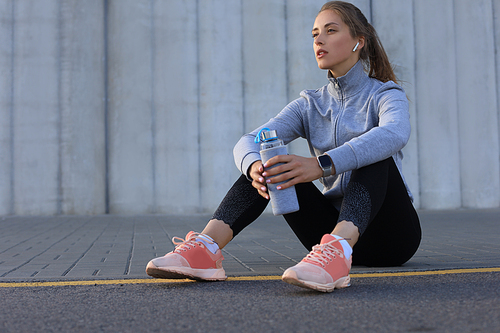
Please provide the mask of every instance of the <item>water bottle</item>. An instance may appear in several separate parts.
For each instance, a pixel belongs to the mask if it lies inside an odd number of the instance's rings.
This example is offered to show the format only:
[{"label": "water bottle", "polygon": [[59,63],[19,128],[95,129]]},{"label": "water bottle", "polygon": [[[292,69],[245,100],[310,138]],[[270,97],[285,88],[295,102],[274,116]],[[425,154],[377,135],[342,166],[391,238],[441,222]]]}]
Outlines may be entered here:
[{"label": "water bottle", "polygon": [[[276,187],[285,182],[267,184],[269,194],[274,215],[281,215],[299,211],[299,206],[295,188],[294,186],[288,188],[283,190],[277,190]],[[260,156],[263,164],[267,162],[271,158],[278,155],[287,155],[287,147],[283,143],[283,141],[279,139],[275,130],[271,130],[268,128],[264,128],[259,131],[255,140],[256,143],[261,142]],[[267,169],[268,170],[284,163],[278,163]]]}]

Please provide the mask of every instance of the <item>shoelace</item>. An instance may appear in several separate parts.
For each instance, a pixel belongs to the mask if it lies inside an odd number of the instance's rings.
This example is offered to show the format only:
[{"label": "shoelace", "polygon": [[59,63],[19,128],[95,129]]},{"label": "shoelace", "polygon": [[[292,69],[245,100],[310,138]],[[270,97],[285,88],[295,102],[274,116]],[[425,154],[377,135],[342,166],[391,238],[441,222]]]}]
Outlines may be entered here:
[{"label": "shoelace", "polygon": [[305,260],[311,261],[320,264],[323,268],[327,264],[335,259],[337,255],[342,258],[344,257],[344,253],[332,245],[332,244],[339,241],[339,239],[336,239],[324,244],[315,245],[310,253],[306,256]]},{"label": "shoelace", "polygon": [[[174,236],[172,239],[173,244],[176,245],[176,246],[173,252],[176,252],[182,250],[182,251],[186,251],[191,249],[191,247],[196,247],[196,243],[202,243],[198,241],[195,239],[203,234],[195,232],[194,232],[192,232],[187,235],[187,239],[184,239],[180,237]],[[204,240],[208,242],[209,243],[214,243],[209,240],[204,238]]]}]

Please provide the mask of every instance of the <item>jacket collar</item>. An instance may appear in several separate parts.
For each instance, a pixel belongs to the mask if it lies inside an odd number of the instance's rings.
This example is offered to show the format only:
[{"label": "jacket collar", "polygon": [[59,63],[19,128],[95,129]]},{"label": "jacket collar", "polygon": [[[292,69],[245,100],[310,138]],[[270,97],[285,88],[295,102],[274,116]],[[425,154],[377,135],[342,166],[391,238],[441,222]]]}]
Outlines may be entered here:
[{"label": "jacket collar", "polygon": [[365,73],[363,64],[360,59],[344,76],[338,78],[334,78],[328,70],[328,79],[330,82],[328,85],[328,91],[334,98],[339,99],[344,99],[352,96],[362,90],[364,86],[368,83],[370,79],[366,73]]}]

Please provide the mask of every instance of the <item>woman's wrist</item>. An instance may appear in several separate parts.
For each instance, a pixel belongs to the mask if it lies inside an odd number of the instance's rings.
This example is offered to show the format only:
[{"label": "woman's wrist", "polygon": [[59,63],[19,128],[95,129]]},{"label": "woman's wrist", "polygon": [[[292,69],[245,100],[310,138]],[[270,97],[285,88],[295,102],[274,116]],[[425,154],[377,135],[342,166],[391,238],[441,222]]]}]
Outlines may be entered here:
[{"label": "woman's wrist", "polygon": [[328,154],[324,154],[317,157],[317,162],[320,169],[321,169],[322,175],[321,177],[327,177],[335,174],[335,167],[333,161],[329,155]]}]

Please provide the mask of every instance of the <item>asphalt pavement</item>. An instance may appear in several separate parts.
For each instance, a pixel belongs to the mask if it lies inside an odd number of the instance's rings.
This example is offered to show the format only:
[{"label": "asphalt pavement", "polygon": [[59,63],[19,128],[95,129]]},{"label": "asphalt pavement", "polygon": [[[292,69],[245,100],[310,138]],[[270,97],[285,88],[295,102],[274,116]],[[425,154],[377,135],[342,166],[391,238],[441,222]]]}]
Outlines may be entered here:
[{"label": "asphalt pavement", "polygon": [[281,217],[264,215],[235,238],[224,250],[224,267],[229,278],[226,282],[206,283],[182,281],[160,281],[149,278],[143,271],[149,259],[165,254],[174,248],[170,238],[177,236],[182,237],[191,230],[201,231],[209,217],[204,215],[190,216],[147,215],[143,216],[100,216],[0,217],[0,332],[64,332],[68,331],[93,332],[208,332],[217,331],[240,332],[271,331],[314,332],[350,330],[360,332],[488,332],[500,330],[500,209],[465,210],[419,211],[423,232],[423,239],[419,250],[408,263],[400,267],[379,268],[354,266],[352,270],[352,287],[325,294],[303,289],[280,282],[279,277],[285,269],[300,261],[307,253]]}]

